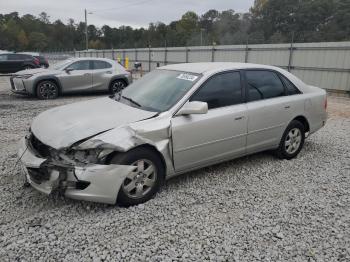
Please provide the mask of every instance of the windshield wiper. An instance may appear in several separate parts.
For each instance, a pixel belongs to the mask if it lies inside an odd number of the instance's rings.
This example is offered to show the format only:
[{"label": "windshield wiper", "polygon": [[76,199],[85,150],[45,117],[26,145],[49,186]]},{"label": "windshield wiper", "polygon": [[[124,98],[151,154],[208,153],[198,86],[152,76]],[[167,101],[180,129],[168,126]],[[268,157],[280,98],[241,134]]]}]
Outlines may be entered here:
[{"label": "windshield wiper", "polygon": [[139,103],[135,101],[131,98],[123,96],[121,97],[126,100],[127,100],[132,103],[139,107],[142,107]]}]

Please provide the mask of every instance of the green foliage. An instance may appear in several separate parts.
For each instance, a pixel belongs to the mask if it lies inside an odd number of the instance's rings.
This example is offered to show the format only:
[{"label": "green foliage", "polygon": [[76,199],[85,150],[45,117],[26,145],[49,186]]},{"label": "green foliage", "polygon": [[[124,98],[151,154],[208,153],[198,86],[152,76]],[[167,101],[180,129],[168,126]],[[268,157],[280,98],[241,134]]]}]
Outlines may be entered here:
[{"label": "green foliage", "polygon": [[48,44],[48,40],[45,34],[38,32],[33,32],[29,34],[29,44],[30,50],[45,50]]},{"label": "green foliage", "polygon": [[265,38],[272,42],[281,42],[290,41],[292,34],[294,34],[294,41],[301,42],[326,41],[340,41],[349,39],[350,17],[350,0],[337,0],[256,0],[254,5],[251,9],[252,17],[252,25],[249,32],[263,32]]},{"label": "green foliage", "polygon": [[[89,48],[97,49],[108,48],[125,48],[197,45],[228,44],[242,44],[279,43],[290,42],[293,34],[295,42],[330,41],[339,41],[350,40],[350,0],[255,0],[254,4],[248,13],[236,13],[233,9],[220,12],[216,10],[210,10],[200,16],[191,11],[184,14],[180,20],[166,24],[159,22],[149,24],[148,28],[138,28],[134,29],[129,26],[121,26],[115,29],[107,25],[98,28],[93,25],[88,25]],[[77,23],[71,18],[66,24],[59,20],[51,22],[49,15],[43,12],[37,17],[27,14],[20,17],[17,12],[0,15],[0,49],[20,51],[29,50],[47,51],[66,50],[80,50],[85,48],[85,24],[81,22]]]}]

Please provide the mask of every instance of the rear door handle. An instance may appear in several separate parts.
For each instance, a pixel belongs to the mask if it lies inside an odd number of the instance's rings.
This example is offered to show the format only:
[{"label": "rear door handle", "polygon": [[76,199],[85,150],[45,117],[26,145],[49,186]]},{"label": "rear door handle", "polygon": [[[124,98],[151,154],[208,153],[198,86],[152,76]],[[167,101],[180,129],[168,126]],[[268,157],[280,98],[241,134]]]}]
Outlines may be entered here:
[{"label": "rear door handle", "polygon": [[285,109],[289,109],[291,107],[289,105],[284,107]]},{"label": "rear door handle", "polygon": [[244,116],[239,116],[241,117],[236,117],[235,120],[240,120],[244,119]]}]

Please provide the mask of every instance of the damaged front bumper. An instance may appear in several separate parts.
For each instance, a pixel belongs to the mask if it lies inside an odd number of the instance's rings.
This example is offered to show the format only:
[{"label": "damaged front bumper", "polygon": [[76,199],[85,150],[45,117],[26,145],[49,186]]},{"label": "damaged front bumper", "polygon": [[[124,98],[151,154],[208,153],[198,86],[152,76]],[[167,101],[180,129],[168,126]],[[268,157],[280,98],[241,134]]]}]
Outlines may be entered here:
[{"label": "damaged front bumper", "polygon": [[54,191],[62,192],[66,197],[81,200],[111,204],[115,204],[119,190],[126,176],[136,168],[134,166],[118,165],[106,165],[90,164],[83,166],[64,165],[45,158],[39,157],[31,147],[27,137],[21,140],[18,154],[23,165],[26,178],[32,187],[45,194],[50,194]]}]

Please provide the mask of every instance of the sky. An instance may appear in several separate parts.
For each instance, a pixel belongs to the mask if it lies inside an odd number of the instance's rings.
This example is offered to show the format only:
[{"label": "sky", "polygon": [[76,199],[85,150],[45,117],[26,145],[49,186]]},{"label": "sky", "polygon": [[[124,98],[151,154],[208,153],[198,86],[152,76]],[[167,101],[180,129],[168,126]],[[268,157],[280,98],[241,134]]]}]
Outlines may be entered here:
[{"label": "sky", "polygon": [[193,11],[200,15],[211,9],[222,10],[232,9],[238,12],[246,12],[253,4],[254,0],[127,0],[35,0],[0,0],[0,12],[1,14],[17,11],[20,15],[27,14],[37,15],[43,11],[49,15],[51,21],[59,19],[66,24],[68,19],[72,18],[77,22],[84,21],[84,9],[86,8],[90,14],[88,14],[88,24],[93,24],[99,27],[106,24],[112,27],[118,27],[122,25],[128,25],[134,27],[147,27],[149,23],[158,21],[166,23],[180,19],[183,14],[188,11]]}]

